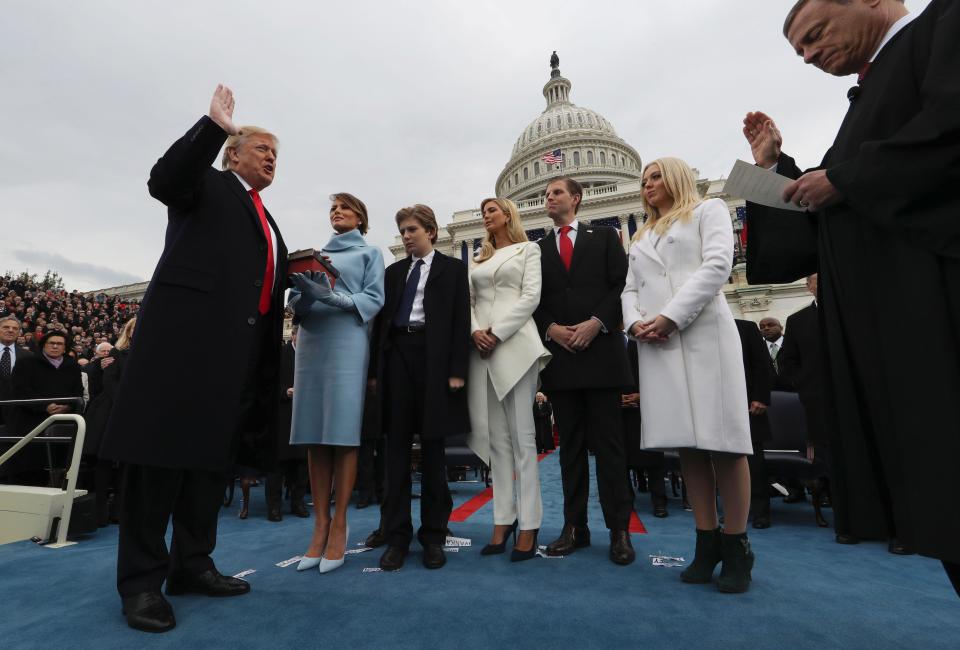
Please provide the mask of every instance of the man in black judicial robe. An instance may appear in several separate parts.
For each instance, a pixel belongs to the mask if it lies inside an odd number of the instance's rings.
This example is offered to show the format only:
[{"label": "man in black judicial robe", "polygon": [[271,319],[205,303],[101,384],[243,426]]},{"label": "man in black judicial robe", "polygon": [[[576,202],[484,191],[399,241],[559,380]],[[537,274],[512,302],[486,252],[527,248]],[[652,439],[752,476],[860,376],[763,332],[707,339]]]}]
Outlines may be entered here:
[{"label": "man in black judicial robe", "polygon": [[757,325],[750,321],[734,319],[740,337],[749,406],[749,420],[753,453],[748,459],[751,483],[751,513],[753,517],[753,527],[757,529],[770,528],[770,502],[769,493],[770,485],[763,453],[764,443],[770,440],[771,432],[767,412],[771,399],[771,392],[774,375],[771,371],[770,355]]},{"label": "man in black judicial robe", "polygon": [[[232,122],[233,96],[229,89],[218,85],[209,112],[167,150],[152,169],[148,186],[151,195],[169,207],[165,246],[142,303],[132,347],[103,440],[101,457],[126,463],[118,551],[117,585],[129,626],[145,631],[164,632],[176,626],[171,606],[159,591],[165,579],[167,594],[199,593],[212,596],[235,596],[250,591],[247,582],[219,574],[210,556],[215,546],[218,515],[228,468],[234,463],[264,468],[275,450],[276,409],[287,252],[277,227],[258,194],[272,183],[276,162],[277,138],[261,129],[246,127],[244,133]],[[176,337],[186,331],[203,331],[217,353],[198,355],[194,347],[179,344]],[[210,168],[226,140],[222,172]],[[174,540],[168,553],[164,535],[172,515]]]},{"label": "man in black judicial robe", "polygon": [[841,467],[842,484],[832,486],[835,500],[840,494],[847,500],[850,532],[859,537],[882,538],[895,531],[903,543],[926,555],[942,560],[960,594],[960,500],[956,500],[954,476],[960,463],[960,254],[960,56],[960,3],[934,0],[913,21],[897,0],[857,1],[846,4],[813,0],[796,4],[783,29],[792,46],[807,61],[834,75],[860,74],[859,84],[849,92],[850,106],[834,142],[817,169],[804,174],[781,149],[782,139],[772,119],[761,113],[748,113],[743,127],[757,163],[797,180],[785,189],[785,198],[807,209],[808,213],[777,211],[748,205],[748,280],[752,283],[789,282],[819,270],[818,315],[823,346],[825,414],[834,459]]}]

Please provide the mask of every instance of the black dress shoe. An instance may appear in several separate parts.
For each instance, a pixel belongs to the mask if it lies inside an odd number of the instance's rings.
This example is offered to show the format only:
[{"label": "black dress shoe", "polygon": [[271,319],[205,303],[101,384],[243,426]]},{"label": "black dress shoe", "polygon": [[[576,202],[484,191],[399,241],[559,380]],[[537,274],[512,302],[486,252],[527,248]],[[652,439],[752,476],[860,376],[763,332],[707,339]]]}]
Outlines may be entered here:
[{"label": "black dress shoe", "polygon": [[668,517],[669,513],[668,514],[667,506],[665,502],[658,502],[653,504],[653,513],[654,517],[659,518],[664,518]]},{"label": "black dress shoe", "polygon": [[896,538],[891,538],[888,545],[888,550],[891,554],[902,555],[912,555],[916,553],[916,551],[905,545]]},{"label": "black dress shoe", "polygon": [[610,531],[610,544],[609,557],[612,562],[619,565],[629,565],[635,561],[636,555],[631,542],[629,532],[625,530]]},{"label": "black dress shoe", "polygon": [[248,593],[250,589],[249,583],[241,579],[222,575],[215,569],[211,569],[199,574],[183,574],[171,576],[167,578],[166,594],[172,596],[193,593],[216,597],[223,597],[236,596]]},{"label": "black dress shoe", "polygon": [[270,508],[267,517],[268,521],[274,522],[278,522],[282,521],[282,515],[279,507],[275,508]]},{"label": "black dress shoe", "polygon": [[301,518],[307,518],[311,516],[305,504],[301,501],[298,502],[294,502],[291,506],[291,511],[294,516]]},{"label": "black dress shoe", "polygon": [[385,571],[394,571],[398,570],[403,566],[405,558],[407,554],[407,549],[395,546],[388,546],[386,550],[379,560],[379,567]]},{"label": "black dress shoe", "polygon": [[839,544],[850,545],[858,544],[860,541],[857,537],[851,534],[847,533],[837,533],[835,537],[835,541]]},{"label": "black dress shoe", "polygon": [[754,516],[752,526],[756,529],[768,529],[771,525],[769,517],[763,516]]},{"label": "black dress shoe", "polygon": [[578,548],[590,546],[590,532],[588,526],[578,527],[569,524],[565,524],[559,538],[547,545],[546,554],[549,556],[563,556],[571,554]]},{"label": "black dress shoe", "polygon": [[378,528],[369,535],[365,540],[365,545],[370,548],[377,548],[386,544],[386,537],[381,528]]},{"label": "black dress shoe", "polygon": [[371,505],[371,498],[366,495],[359,497],[355,505],[356,509],[365,509]]},{"label": "black dress shoe", "polygon": [[423,564],[426,569],[438,569],[444,566],[446,562],[446,559],[442,544],[425,544],[423,550]]},{"label": "black dress shoe", "polygon": [[176,624],[172,608],[169,603],[160,592],[145,592],[134,596],[122,598],[122,611],[128,624],[132,628],[143,631],[156,633],[165,632],[174,628]]},{"label": "black dress shoe", "polygon": [[249,512],[247,507],[243,506],[240,510],[238,514],[238,518],[241,519],[247,519],[248,517]]}]

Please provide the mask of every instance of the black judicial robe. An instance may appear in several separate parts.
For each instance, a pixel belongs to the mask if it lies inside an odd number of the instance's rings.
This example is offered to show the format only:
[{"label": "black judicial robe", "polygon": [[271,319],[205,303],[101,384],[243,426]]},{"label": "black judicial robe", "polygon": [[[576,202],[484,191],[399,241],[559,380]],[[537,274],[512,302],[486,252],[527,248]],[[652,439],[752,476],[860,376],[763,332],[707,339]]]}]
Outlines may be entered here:
[{"label": "black judicial robe", "polygon": [[[953,563],[960,562],[960,499],[956,499],[956,476],[960,458],[960,172],[960,4],[946,0],[935,0],[878,53],[820,167],[843,196],[843,201],[812,216],[748,206],[748,280],[752,283],[793,281],[819,269],[819,316],[823,345],[825,407],[831,444],[844,478],[833,489],[849,501],[847,531],[866,538],[893,534],[923,554]],[[781,156],[777,171],[795,178],[801,173],[789,156]]]}]

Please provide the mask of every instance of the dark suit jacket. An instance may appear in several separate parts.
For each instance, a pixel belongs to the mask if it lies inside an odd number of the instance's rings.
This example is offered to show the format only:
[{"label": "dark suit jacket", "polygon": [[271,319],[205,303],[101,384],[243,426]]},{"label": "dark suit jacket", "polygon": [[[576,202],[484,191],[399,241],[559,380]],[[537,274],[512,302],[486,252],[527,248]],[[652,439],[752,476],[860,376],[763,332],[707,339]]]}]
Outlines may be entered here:
[{"label": "dark suit jacket", "polygon": [[[80,367],[72,358],[65,356],[60,366],[56,369],[42,354],[18,359],[12,375],[12,399],[67,398],[83,397],[83,389]],[[59,402],[52,400],[42,404],[16,407],[14,425],[15,435],[25,435],[48,417],[46,410],[47,405]],[[72,406],[68,413],[79,413],[78,409]]]},{"label": "dark suit jacket", "polygon": [[609,227],[593,226],[581,222],[578,228],[570,270],[566,270],[559,256],[556,237],[553,231],[537,243],[541,246],[542,284],[541,301],[533,316],[541,336],[545,337],[550,324],[573,325],[598,317],[608,332],[601,332],[587,349],[572,354],[550,340],[545,345],[553,355],[551,362],[541,373],[542,391],[600,388],[620,389],[631,382],[625,354],[620,322],[622,318],[620,296],[624,288],[628,265],[626,256],[615,230]]},{"label": "dark suit jacket", "polygon": [[[771,400],[771,391],[773,379],[769,349],[761,335],[758,326],[753,322],[739,319],[735,319],[736,324],[740,338],[744,364],[748,401],[757,401],[769,407]],[[769,440],[771,436],[768,414],[764,413],[759,415],[750,415],[751,438],[756,442]]]},{"label": "dark suit jacket", "polygon": [[[427,388],[425,399],[424,428],[420,435],[427,438],[438,438],[470,432],[465,389],[455,392],[450,392],[448,381],[450,377],[468,378],[469,351],[471,344],[469,290],[467,268],[462,262],[436,251],[424,291]],[[412,258],[408,257],[389,265],[385,272],[385,304],[375,321],[371,339],[371,351],[368,375],[377,379],[378,387],[377,393],[381,398],[390,387],[384,385],[384,368],[391,341],[390,333],[392,320],[399,306]],[[387,436],[390,432],[390,416],[384,410],[388,400],[381,399],[381,430]]]},{"label": "dark suit jacket", "polygon": [[[233,173],[210,168],[226,139],[226,132],[205,116],[168,150],[152,169],[148,185],[151,195],[169,207],[165,246],[140,308],[133,346],[105,435],[101,455],[112,459],[142,465],[220,471],[228,468],[239,429],[248,427],[239,421],[241,401],[254,347],[259,301],[266,263],[267,242],[252,200]],[[266,316],[270,342],[260,355],[264,370],[255,394],[269,395],[267,411],[256,415],[273,435],[258,436],[259,450],[241,448],[237,463],[260,467],[275,450],[276,401],[283,314],[287,251],[269,211],[266,215],[277,236],[277,267],[271,309]],[[201,332],[208,346],[205,354],[185,338],[191,332]]]},{"label": "dark suit jacket", "polygon": [[[0,425],[6,425],[10,428],[15,420],[15,407],[9,406],[0,406]],[[10,378],[0,379],[0,401],[13,399],[12,373]],[[27,348],[14,345],[16,348],[16,364],[18,364],[23,360],[31,357],[34,354]]]}]

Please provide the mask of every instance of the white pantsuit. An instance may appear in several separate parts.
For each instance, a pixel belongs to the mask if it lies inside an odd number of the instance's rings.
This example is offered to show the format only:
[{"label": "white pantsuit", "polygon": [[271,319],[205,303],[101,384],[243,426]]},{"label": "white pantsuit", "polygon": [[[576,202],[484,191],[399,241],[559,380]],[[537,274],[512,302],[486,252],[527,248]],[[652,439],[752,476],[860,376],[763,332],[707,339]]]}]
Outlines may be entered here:
[{"label": "white pantsuit", "polygon": [[487,359],[482,358],[477,350],[472,351],[468,383],[468,400],[472,429],[467,444],[479,457],[490,465],[493,484],[495,524],[510,525],[517,518],[521,531],[540,528],[542,510],[532,407],[539,373],[551,356],[540,339],[532,315],[539,303],[541,288],[540,248],[536,244],[524,242],[501,248],[490,258],[474,267],[470,274],[472,331],[489,329],[501,341]]},{"label": "white pantsuit", "polygon": [[748,402],[740,340],[734,319],[721,289],[731,272],[734,244],[731,220],[726,204],[718,198],[700,202],[689,221],[677,221],[661,236],[649,230],[630,246],[628,279],[621,297],[624,327],[629,331],[637,321],[649,321],[661,314],[674,322],[679,329],[664,343],[638,345],[640,407],[642,415],[641,442],[644,449],[688,448],[744,454],[752,453],[748,416]]}]

